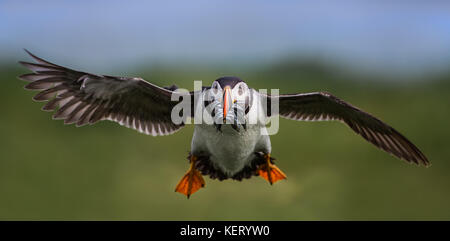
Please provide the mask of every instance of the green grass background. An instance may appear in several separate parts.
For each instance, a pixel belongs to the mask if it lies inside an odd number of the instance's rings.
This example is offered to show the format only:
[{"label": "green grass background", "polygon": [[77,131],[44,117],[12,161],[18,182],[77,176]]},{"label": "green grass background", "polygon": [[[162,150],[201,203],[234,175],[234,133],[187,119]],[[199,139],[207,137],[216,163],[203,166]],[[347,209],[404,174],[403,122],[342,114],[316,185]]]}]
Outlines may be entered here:
[{"label": "green grass background", "polygon": [[23,89],[24,83],[15,77],[28,71],[14,65],[0,67],[0,135],[0,219],[5,220],[274,220],[450,220],[450,151],[449,142],[450,96],[450,75],[432,75],[399,81],[374,75],[351,74],[318,64],[298,61],[288,61],[283,63],[246,69],[227,66],[222,69],[181,68],[170,66],[155,68],[137,68],[136,75],[161,85],[177,83],[179,87],[193,89],[192,80],[203,80],[206,86],[221,75],[238,75],[255,88],[280,88],[281,93],[303,92],[325,90],[381,118],[405,135],[425,153],[432,163],[430,168],[420,167],[403,162],[377,149],[352,132],[346,126],[336,122],[297,122],[281,119],[279,134],[272,136],[273,153],[279,167],[288,175],[288,179],[271,186],[263,179],[257,177],[241,182],[228,180],[222,182],[206,178],[206,188],[196,193],[189,199],[173,190],[175,186],[188,167],[186,157],[189,150],[193,127],[188,126],[172,136],[156,137],[147,136],[107,121],[81,128],[51,120],[51,114],[39,110],[43,104],[30,100],[34,93]]}]

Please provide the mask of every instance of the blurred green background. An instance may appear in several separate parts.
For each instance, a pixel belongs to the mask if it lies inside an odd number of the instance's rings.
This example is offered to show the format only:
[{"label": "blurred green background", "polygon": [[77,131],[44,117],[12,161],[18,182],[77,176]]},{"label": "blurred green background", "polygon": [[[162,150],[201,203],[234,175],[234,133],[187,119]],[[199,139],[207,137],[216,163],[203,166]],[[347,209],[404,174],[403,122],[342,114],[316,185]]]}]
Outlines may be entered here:
[{"label": "blurred green background", "polygon": [[[98,36],[80,34],[80,45],[65,42],[65,32],[54,32],[50,44],[42,40],[49,37],[35,29],[52,30],[58,19],[62,25],[75,21],[64,30],[77,33],[89,27],[89,23],[80,23],[68,17],[53,15],[56,11],[35,13],[40,26],[22,26],[17,20],[33,10],[28,6],[10,3],[0,5],[9,11],[0,25],[2,32],[14,37],[0,37],[0,49],[6,53],[0,60],[0,109],[0,220],[295,220],[450,220],[450,150],[448,146],[450,110],[450,62],[446,55],[436,64],[423,57],[425,67],[419,71],[415,65],[404,65],[399,73],[379,65],[373,68],[370,61],[348,61],[344,64],[337,58],[319,54],[306,54],[298,49],[279,58],[261,57],[254,52],[253,59],[239,56],[233,62],[233,54],[226,48],[229,58],[202,61],[185,57],[191,53],[188,49],[180,60],[149,61],[129,64],[129,58],[118,62],[121,52],[138,51],[127,42],[119,40],[108,44],[108,52],[119,52],[110,60],[90,60],[86,57],[102,56],[102,50],[96,51]],[[222,75],[237,75],[254,88],[279,88],[281,93],[327,91],[377,116],[401,132],[421,149],[433,164],[430,168],[420,167],[403,162],[377,149],[352,132],[348,127],[336,122],[297,122],[281,119],[279,134],[272,136],[273,153],[278,165],[289,177],[271,186],[259,176],[242,182],[228,180],[222,182],[206,178],[206,188],[196,193],[189,199],[173,190],[188,167],[187,157],[193,129],[190,125],[171,136],[151,137],[106,121],[95,125],[78,128],[51,120],[51,114],[39,110],[43,104],[30,100],[34,93],[23,89],[24,83],[15,77],[28,71],[16,64],[17,59],[29,60],[17,44],[28,47],[39,56],[66,66],[100,74],[108,74],[140,76],[149,81],[164,86],[176,83],[179,87],[193,89],[193,80],[203,80],[206,86]],[[409,45],[424,49],[429,43],[416,38],[406,38]],[[381,37],[399,39],[386,32],[375,28]],[[403,42],[394,41],[390,46],[402,50]],[[366,48],[386,49],[385,44],[366,46]],[[172,31],[188,28],[184,25],[168,27]],[[231,45],[230,49],[237,48],[236,52],[242,52],[245,46]],[[383,65],[395,65],[404,60],[395,59]],[[214,44],[210,44],[211,56],[217,56]],[[402,54],[387,51],[389,59]],[[391,24],[409,22],[394,18]],[[289,25],[302,24],[288,18]],[[248,22],[259,18],[249,14]],[[154,59],[164,58],[164,50]],[[447,18],[439,23],[449,26]],[[107,25],[106,29],[123,29]],[[361,62],[368,65],[361,71]],[[277,29],[284,24],[276,22]],[[87,15],[93,19],[91,9]],[[79,9],[87,2],[81,1]],[[67,6],[57,6],[64,11]],[[103,15],[112,14],[109,9]],[[212,31],[208,28],[197,31]]]}]

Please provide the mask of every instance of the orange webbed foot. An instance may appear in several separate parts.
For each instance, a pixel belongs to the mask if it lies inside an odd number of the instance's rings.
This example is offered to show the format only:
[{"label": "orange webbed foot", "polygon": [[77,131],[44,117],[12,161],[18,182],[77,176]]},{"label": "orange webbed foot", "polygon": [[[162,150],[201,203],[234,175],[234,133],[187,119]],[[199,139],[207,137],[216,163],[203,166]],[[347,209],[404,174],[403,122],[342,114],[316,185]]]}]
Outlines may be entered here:
[{"label": "orange webbed foot", "polygon": [[270,154],[265,154],[264,157],[266,159],[266,163],[265,163],[259,167],[258,173],[261,177],[267,180],[271,185],[276,182],[280,180],[286,179],[287,177],[277,166],[271,163],[271,161]]},{"label": "orange webbed foot", "polygon": [[195,193],[197,191],[201,188],[205,186],[205,182],[201,174],[198,170],[195,169],[195,162],[197,159],[196,157],[192,155],[191,158],[191,165],[189,169],[179,182],[177,186],[176,187],[175,192],[177,192],[181,193],[185,195],[189,198],[191,194]]}]

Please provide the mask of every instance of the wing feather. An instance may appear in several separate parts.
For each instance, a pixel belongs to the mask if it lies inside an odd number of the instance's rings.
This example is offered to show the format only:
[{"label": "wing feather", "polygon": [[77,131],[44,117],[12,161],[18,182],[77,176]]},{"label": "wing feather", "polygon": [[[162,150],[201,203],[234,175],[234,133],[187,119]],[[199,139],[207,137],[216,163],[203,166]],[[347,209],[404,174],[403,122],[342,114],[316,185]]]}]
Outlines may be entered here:
[{"label": "wing feather", "polygon": [[[274,101],[276,98],[279,103],[279,115],[285,118],[301,121],[315,121],[338,120],[348,125],[352,130],[377,147],[401,159],[418,164],[422,164],[426,166],[430,165],[429,161],[421,151],[405,137],[396,130],[382,121],[368,113],[328,93],[322,92],[316,92],[314,93],[300,94],[273,96],[263,96],[268,98],[268,101]],[[270,110],[266,113],[271,116]]]},{"label": "wing feather", "polygon": [[[33,72],[18,77],[23,80],[29,82],[25,87],[27,89],[40,91],[32,98],[36,101],[48,101],[41,109],[47,111],[56,111],[52,118],[57,119],[63,119],[65,124],[74,124],[81,126],[88,124],[93,124],[101,120],[110,120],[143,133],[155,136],[171,134],[184,126],[184,124],[176,125],[171,120],[171,110],[178,103],[171,101],[171,95],[176,91],[176,87],[162,88],[139,78],[119,77],[91,74],[74,70],[57,65],[40,58],[25,50],[37,63],[31,63],[22,61],[18,62]],[[188,97],[192,97],[192,91]]]}]

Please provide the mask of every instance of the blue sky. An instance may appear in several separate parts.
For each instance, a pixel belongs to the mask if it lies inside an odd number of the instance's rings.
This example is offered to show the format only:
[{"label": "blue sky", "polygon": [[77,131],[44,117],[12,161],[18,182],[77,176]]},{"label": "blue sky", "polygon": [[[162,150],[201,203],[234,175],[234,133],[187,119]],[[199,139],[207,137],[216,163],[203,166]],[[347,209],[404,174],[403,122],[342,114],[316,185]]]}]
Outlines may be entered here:
[{"label": "blue sky", "polygon": [[76,67],[87,66],[104,70],[119,67],[126,68],[141,63],[163,62],[234,63],[238,64],[276,61],[286,56],[315,57],[364,69],[391,70],[423,70],[448,69],[450,61],[450,1],[235,1],[118,1],[10,1],[0,0],[0,59],[17,59],[25,57],[21,48],[27,48],[41,56]]}]

